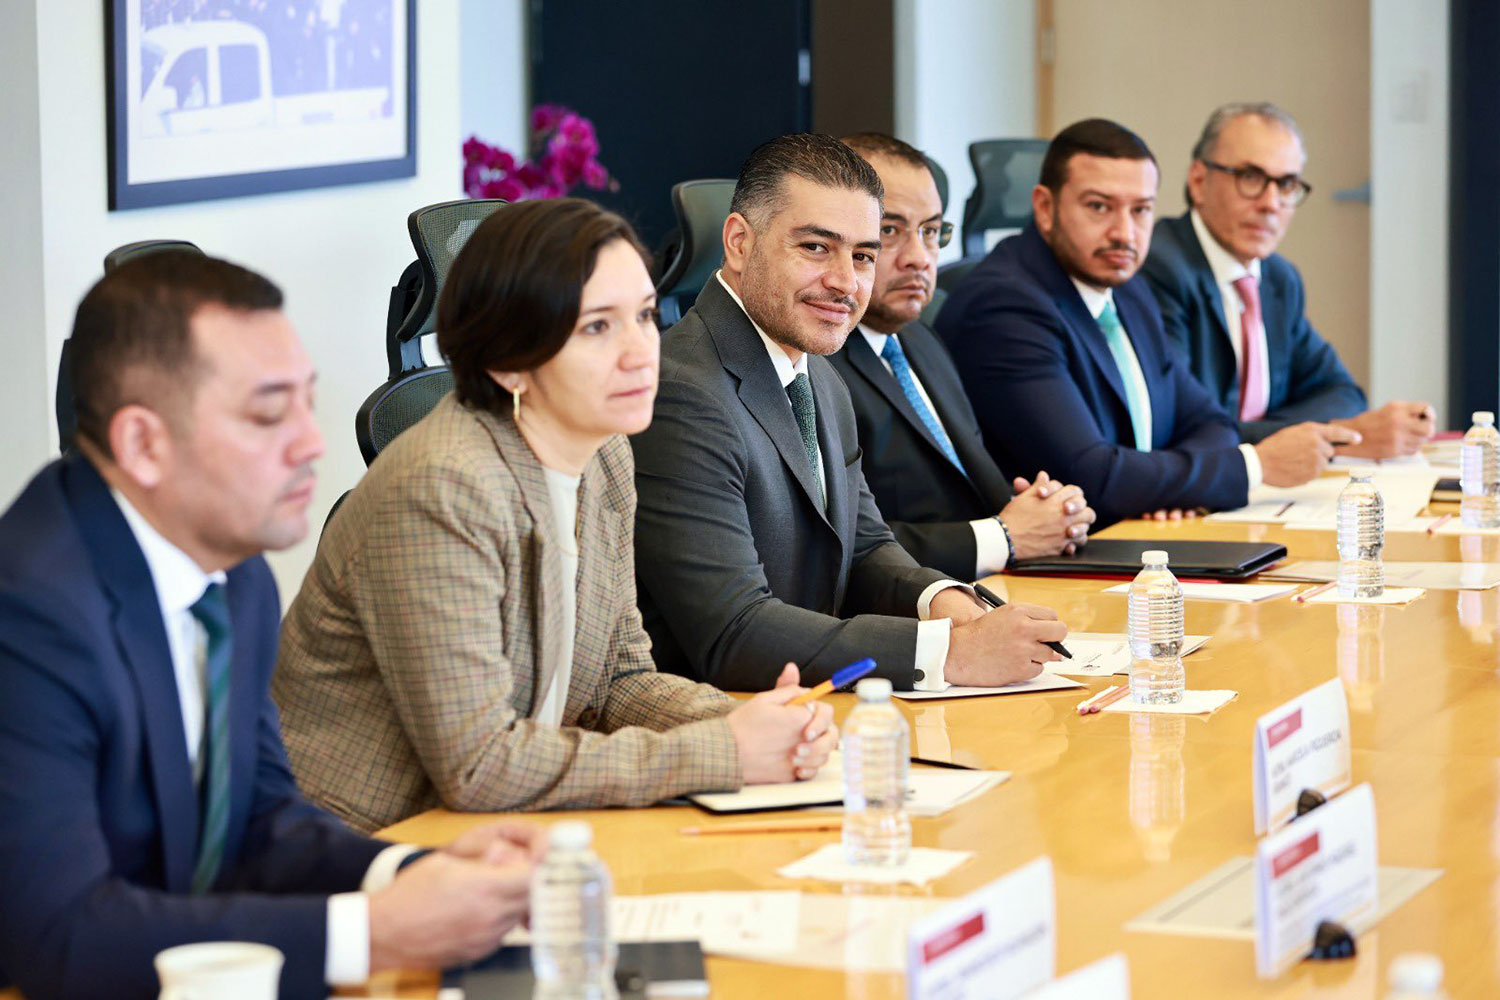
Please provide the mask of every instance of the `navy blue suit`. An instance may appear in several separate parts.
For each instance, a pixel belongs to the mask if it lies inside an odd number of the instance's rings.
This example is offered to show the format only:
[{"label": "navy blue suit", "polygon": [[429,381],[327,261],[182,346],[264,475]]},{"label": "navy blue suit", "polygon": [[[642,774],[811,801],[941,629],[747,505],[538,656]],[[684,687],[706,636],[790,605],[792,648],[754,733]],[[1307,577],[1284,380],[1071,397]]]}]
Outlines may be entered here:
[{"label": "navy blue suit", "polygon": [[1115,307],[1137,355],[1150,395],[1153,451],[1136,450],[1122,377],[1096,320],[1033,223],[1001,243],[953,289],[938,319],[938,331],[950,348],[992,456],[1009,475],[1033,478],[1041,468],[1055,478],[1081,486],[1103,525],[1163,508],[1242,506],[1247,500],[1248,477],[1235,425],[1167,346],[1157,305],[1139,277],[1113,289]]},{"label": "navy blue suit", "polygon": [[[1259,288],[1267,346],[1270,397],[1264,418],[1239,424],[1242,440],[1255,443],[1284,427],[1304,421],[1324,421],[1355,416],[1367,410],[1366,398],[1333,349],[1314,329],[1305,315],[1306,297],[1298,269],[1277,253],[1262,260]],[[1234,347],[1226,331],[1222,298],[1188,213],[1180,217],[1160,220],[1154,229],[1150,253],[1142,270],[1159,304],[1168,338],[1195,375],[1229,414],[1239,413],[1239,372]],[[1231,331],[1237,342],[1242,332]]]},{"label": "navy blue suit", "polygon": [[158,599],[144,556],[101,476],[85,458],[72,454],[44,468],[0,519],[0,843],[0,971],[32,1000],[155,997],[158,989],[151,958],[162,948],[195,941],[233,939],[271,943],[287,956],[280,987],[282,998],[325,997],[326,895],[356,889],[383,843],[354,834],[299,795],[287,764],[268,684],[276,655],[280,603],[265,561],[255,557],[228,571],[227,596],[233,631],[230,708],[232,797],[225,857],[212,893],[188,895],[198,836],[199,798],[193,782],[176,682]]}]

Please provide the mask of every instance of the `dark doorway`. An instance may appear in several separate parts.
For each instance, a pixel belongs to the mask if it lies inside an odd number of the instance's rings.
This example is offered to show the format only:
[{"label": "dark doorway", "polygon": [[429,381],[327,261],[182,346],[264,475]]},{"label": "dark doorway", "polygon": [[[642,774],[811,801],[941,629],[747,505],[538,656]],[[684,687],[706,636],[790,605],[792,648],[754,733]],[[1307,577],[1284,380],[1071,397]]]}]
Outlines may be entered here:
[{"label": "dark doorway", "polygon": [[723,0],[647,0],[629,5],[610,0],[531,0],[529,22],[530,83],[532,103],[551,102],[569,106],[594,121],[601,145],[600,159],[620,183],[620,191],[598,193],[597,200],[634,222],[647,246],[657,248],[675,225],[670,200],[671,185],[688,179],[736,176],[744,157],[758,144],[777,135],[811,128],[811,0],[760,0],[753,4]]}]

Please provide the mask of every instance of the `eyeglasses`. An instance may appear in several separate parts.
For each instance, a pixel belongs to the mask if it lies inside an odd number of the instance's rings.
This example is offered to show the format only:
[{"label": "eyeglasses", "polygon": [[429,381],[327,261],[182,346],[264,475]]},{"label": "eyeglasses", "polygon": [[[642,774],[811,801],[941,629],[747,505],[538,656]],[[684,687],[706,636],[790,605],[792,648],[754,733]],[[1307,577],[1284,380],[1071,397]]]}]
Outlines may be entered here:
[{"label": "eyeglasses", "polygon": [[[954,232],[954,223],[944,221],[940,223],[925,223],[918,227],[918,234],[925,248],[933,252],[945,247],[950,243]],[[892,222],[882,222],[880,233],[882,249],[893,252],[904,246],[910,237],[910,230],[903,224]]]},{"label": "eyeglasses", "polygon": [[1295,173],[1273,178],[1257,167],[1231,167],[1206,159],[1200,159],[1207,168],[1231,175],[1235,180],[1237,192],[1246,199],[1258,199],[1272,182],[1276,185],[1281,202],[1292,207],[1300,205],[1311,192],[1313,187]]}]

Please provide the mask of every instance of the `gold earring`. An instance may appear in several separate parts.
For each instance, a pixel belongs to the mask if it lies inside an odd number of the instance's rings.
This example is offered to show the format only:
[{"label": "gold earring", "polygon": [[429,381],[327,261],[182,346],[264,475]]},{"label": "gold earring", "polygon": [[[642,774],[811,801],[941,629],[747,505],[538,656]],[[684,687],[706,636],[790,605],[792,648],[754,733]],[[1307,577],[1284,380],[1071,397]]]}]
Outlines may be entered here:
[{"label": "gold earring", "polygon": [[519,389],[513,388],[511,391],[513,402],[513,419],[518,425],[521,411],[521,394]]}]

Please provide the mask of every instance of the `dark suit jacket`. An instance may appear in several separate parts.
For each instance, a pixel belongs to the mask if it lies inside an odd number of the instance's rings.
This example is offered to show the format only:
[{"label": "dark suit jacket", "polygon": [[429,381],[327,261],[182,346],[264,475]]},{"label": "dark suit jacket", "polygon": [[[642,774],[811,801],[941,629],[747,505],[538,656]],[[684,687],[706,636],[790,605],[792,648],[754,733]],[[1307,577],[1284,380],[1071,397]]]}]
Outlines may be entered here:
[{"label": "dark suit jacket", "polygon": [[1070,279],[1032,223],[1021,233],[999,243],[982,263],[956,285],[937,323],[956,362],[993,457],[1008,474],[1034,477],[1039,469],[1082,488],[1100,518],[1096,527],[1162,508],[1189,507],[1233,508],[1246,503],[1248,479],[1235,425],[1167,346],[1157,306],[1144,282],[1136,278],[1113,289],[1114,303],[1136,353],[1148,388],[1152,415],[1152,452],[1136,450],[1122,377],[1100,329]]},{"label": "dark suit jacket", "polygon": [[[1270,381],[1268,411],[1261,420],[1240,423],[1241,439],[1255,443],[1284,427],[1304,421],[1324,421],[1355,416],[1367,408],[1366,397],[1330,346],[1306,319],[1304,286],[1297,268],[1277,253],[1261,261],[1260,293]],[[1234,348],[1226,333],[1222,298],[1188,213],[1180,217],[1160,220],[1154,229],[1150,253],[1142,271],[1158,301],[1168,337],[1194,374],[1231,416],[1239,412],[1239,374]]]},{"label": "dark suit jacket", "polygon": [[928,327],[916,321],[899,331],[899,342],[917,378],[921,382],[968,475],[960,472],[946,457],[901,390],[900,385],[860,332],[851,333],[843,349],[828,358],[847,384],[854,409],[865,476],[881,512],[896,538],[917,562],[964,581],[976,572],[976,546],[970,521],[996,515],[1013,496],[1007,479],[986,450],[974,412],[963,390],[958,371],[943,345]]},{"label": "dark suit jacket", "polygon": [[651,428],[633,438],[637,478],[636,568],[640,603],[658,667],[735,690],[768,689],[788,660],[800,664],[804,683],[826,680],[835,670],[868,655],[898,688],[913,687],[917,600],[924,589],[944,575],[918,566],[887,529],[865,482],[848,391],[825,357],[808,357],[828,498],[827,513],[817,506],[817,487],[784,389],[762,342],[745,313],[714,278],[691,309],[663,338],[660,387]]},{"label": "dark suit jacket", "polygon": [[382,843],[352,834],[297,793],[282,747],[276,711],[266,691],[275,660],[279,605],[271,573],[259,557],[229,571],[227,594],[234,636],[230,707],[232,796],[225,859],[213,893],[188,895],[198,836],[199,797],[193,783],[175,677],[156,592],[143,554],[102,478],[84,458],[72,454],[44,468],[0,520],[0,867],[0,967],[28,998],[146,998],[158,995],[152,957],[162,948],[195,941],[231,939],[266,942],[286,954],[280,994],[286,998],[324,997],[326,895],[356,889]]}]

